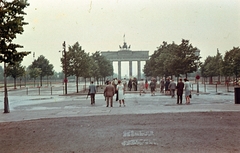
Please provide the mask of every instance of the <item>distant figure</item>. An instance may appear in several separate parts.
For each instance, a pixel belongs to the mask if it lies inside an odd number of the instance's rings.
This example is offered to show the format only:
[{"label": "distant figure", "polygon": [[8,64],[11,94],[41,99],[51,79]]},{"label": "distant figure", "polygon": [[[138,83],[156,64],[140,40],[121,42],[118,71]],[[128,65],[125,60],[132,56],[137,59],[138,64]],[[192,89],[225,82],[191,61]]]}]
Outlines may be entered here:
[{"label": "distant figure", "polygon": [[125,77],[122,81],[123,87],[124,85],[124,90],[126,90],[127,82],[126,78]]},{"label": "distant figure", "polygon": [[108,85],[109,79],[107,78],[106,82],[105,80],[105,85]]},{"label": "distant figure", "polygon": [[128,83],[128,86],[130,92],[132,88],[132,80],[131,77]]},{"label": "distant figure", "polygon": [[91,81],[91,84],[89,86],[89,93],[91,97],[91,105],[95,105],[95,97],[96,91],[96,87],[93,83],[93,81]]},{"label": "distant figure", "polygon": [[146,78],[145,83],[145,89],[148,90],[148,80]]},{"label": "distant figure", "polygon": [[134,91],[137,91],[137,85],[138,83],[137,78],[134,77],[133,81],[132,82]]},{"label": "distant figure", "polygon": [[163,93],[164,93],[164,82],[165,84],[163,77],[160,82],[160,92]]},{"label": "distant figure", "polygon": [[151,96],[155,95],[156,82],[153,80],[151,80],[150,84],[151,92]]},{"label": "distant figure", "polygon": [[113,84],[116,90],[116,87],[118,83],[118,79],[116,77],[113,81],[114,84]]},{"label": "distant figure", "polygon": [[113,107],[113,97],[115,93],[115,88],[111,83],[110,81],[109,81],[107,86],[105,87],[104,91],[104,95],[106,98],[107,103],[106,107],[109,107],[109,100],[110,102],[110,106]]},{"label": "distant figure", "polygon": [[182,81],[182,79],[179,79],[179,82],[177,84],[177,88],[176,86],[177,92],[177,104],[182,104],[182,98],[183,94],[184,84]]},{"label": "distant figure", "polygon": [[168,77],[165,83],[165,94],[170,94],[170,92],[168,88],[170,83],[170,81]]},{"label": "distant figure", "polygon": [[118,97],[119,103],[119,107],[121,107],[121,103],[125,108],[125,100],[124,102],[125,96],[125,89],[123,85],[119,79],[117,87]]},{"label": "distant figure", "polygon": [[169,89],[171,93],[172,98],[176,97],[175,96],[176,83],[174,81],[173,79],[169,85]]},{"label": "distant figure", "polygon": [[188,79],[186,77],[184,80],[185,83],[184,84],[185,92],[186,104],[190,104],[190,99],[191,91],[190,87],[191,89],[191,85]]}]

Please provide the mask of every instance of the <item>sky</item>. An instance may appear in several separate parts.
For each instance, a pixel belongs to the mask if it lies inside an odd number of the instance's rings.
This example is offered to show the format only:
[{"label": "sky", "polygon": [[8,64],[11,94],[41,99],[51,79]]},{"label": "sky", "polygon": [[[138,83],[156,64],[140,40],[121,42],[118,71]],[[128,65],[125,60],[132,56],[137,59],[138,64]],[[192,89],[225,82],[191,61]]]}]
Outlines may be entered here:
[{"label": "sky", "polygon": [[[42,54],[53,65],[56,72],[62,71],[60,60],[63,42],[65,41],[67,46],[71,46],[78,42],[86,52],[91,54],[97,51],[119,51],[119,45],[123,45],[124,37],[128,45],[131,45],[131,50],[148,50],[150,55],[165,41],[169,43],[175,42],[176,44],[180,44],[182,39],[188,39],[193,46],[198,48],[203,62],[207,56],[212,56],[216,55],[218,47],[219,52],[223,55],[234,47],[238,47],[240,43],[240,1],[238,0],[150,0],[40,0],[27,0],[31,4],[24,11],[26,12],[25,19],[29,24],[24,27],[24,33],[17,36],[15,42],[25,46],[18,51],[31,51],[32,53],[23,59],[22,65],[27,66],[31,64],[34,59],[33,52],[35,52],[35,60]],[[114,63],[114,72],[117,72],[116,65]]]}]

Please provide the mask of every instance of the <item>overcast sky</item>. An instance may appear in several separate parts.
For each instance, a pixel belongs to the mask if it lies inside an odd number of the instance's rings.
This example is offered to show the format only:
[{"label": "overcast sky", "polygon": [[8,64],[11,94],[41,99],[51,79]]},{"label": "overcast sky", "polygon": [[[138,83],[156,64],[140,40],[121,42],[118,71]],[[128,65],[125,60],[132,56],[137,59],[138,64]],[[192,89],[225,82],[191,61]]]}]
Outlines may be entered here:
[{"label": "overcast sky", "polygon": [[[30,24],[24,26],[25,31],[22,35],[18,35],[16,42],[24,46],[20,51],[26,50],[27,51],[35,52],[35,59],[41,55],[45,56],[54,66],[54,70],[58,72],[62,71],[60,61],[62,46],[64,40],[68,46],[78,42],[86,52],[93,53],[96,51],[115,51],[119,50],[119,45],[123,45],[123,36],[125,33],[125,41],[131,46],[131,50],[149,50],[150,55],[161,45],[164,40],[170,43],[174,42],[180,44],[182,39],[187,39],[195,47],[200,48],[201,54],[203,62],[208,55],[212,56],[216,55],[217,49],[224,55],[226,51],[231,50],[233,46],[238,47],[240,43],[240,0],[144,0],[40,0],[27,0],[31,5],[24,10],[27,13],[24,20]],[[33,60],[33,54],[24,58],[23,65],[26,66],[30,65]]]}]

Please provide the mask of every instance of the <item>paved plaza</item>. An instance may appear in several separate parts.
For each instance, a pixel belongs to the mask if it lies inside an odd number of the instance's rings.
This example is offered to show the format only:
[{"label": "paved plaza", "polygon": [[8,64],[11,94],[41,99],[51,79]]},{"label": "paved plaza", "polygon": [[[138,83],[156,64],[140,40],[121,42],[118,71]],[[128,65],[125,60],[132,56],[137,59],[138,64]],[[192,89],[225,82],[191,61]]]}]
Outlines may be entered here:
[{"label": "paved plaza", "polygon": [[[38,89],[34,88],[34,93],[26,95],[26,89],[18,89],[9,91],[9,99],[10,113],[0,115],[0,122],[28,120],[42,118],[72,117],[73,116],[86,116],[120,114],[148,114],[163,113],[186,112],[202,112],[225,111],[240,111],[240,105],[235,105],[234,94],[234,87],[229,87],[229,89],[222,85],[214,86],[216,85],[209,85],[205,87],[202,83],[199,87],[199,95],[196,91],[196,84],[194,84],[192,94],[191,105],[184,105],[185,100],[183,98],[183,105],[176,105],[176,98],[172,98],[168,95],[159,92],[158,88],[155,96],[151,96],[149,90],[140,96],[138,91],[127,91],[125,100],[126,104],[126,108],[119,108],[118,101],[117,103],[114,99],[113,108],[106,108],[106,103],[103,94],[103,89],[99,88],[96,97],[96,106],[90,106],[90,98],[86,99],[86,93],[77,93],[71,88],[69,89],[68,96],[62,95],[62,87],[60,86],[58,92],[52,91],[56,94],[50,94],[50,88],[44,88],[40,90],[42,95],[38,95]],[[3,98],[0,101],[0,109],[3,109]],[[3,97],[3,92],[1,92],[2,96]]]},{"label": "paved plaza", "polygon": [[[9,97],[10,113],[0,114],[0,152],[9,153],[26,153],[30,152],[37,153],[135,153],[157,153],[161,152],[166,153],[206,153],[236,153],[240,152],[240,147],[239,142],[240,133],[239,129],[240,125],[239,119],[240,109],[240,104],[235,104],[234,95],[234,89],[232,86],[228,91],[225,86],[218,86],[217,91],[215,85],[207,86],[206,90],[201,83],[198,94],[194,88],[196,84],[193,87],[191,105],[176,105],[176,98],[160,93],[158,88],[155,96],[151,96],[149,91],[140,96],[139,92],[133,91],[126,93],[126,107],[119,107],[118,102],[114,101],[113,107],[106,107],[106,104],[101,87],[96,96],[96,105],[90,106],[90,98],[86,99],[86,93],[81,92],[79,93],[71,92],[66,96],[62,94],[62,90],[55,91],[51,94],[49,88],[42,88],[40,95],[37,88],[28,89],[29,92],[26,95],[26,89],[9,90]],[[2,104],[4,100],[0,100]],[[3,105],[0,109],[3,110]]]}]

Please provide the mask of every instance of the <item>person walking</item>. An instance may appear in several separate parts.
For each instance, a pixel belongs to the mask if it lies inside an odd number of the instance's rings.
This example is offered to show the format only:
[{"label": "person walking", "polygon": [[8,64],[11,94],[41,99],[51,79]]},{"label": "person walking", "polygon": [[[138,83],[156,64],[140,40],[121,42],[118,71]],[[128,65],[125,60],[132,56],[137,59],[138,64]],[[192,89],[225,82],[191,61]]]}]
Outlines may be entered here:
[{"label": "person walking", "polygon": [[130,92],[132,88],[132,80],[131,77],[128,83],[128,86]]},{"label": "person walking", "polygon": [[177,91],[177,104],[182,104],[182,98],[183,94],[184,84],[182,81],[182,79],[179,79],[179,82],[178,82],[176,87]]},{"label": "person walking", "polygon": [[151,80],[150,84],[151,92],[151,96],[155,95],[156,82],[153,80]]},{"label": "person walking", "polygon": [[175,96],[176,83],[174,81],[173,79],[169,85],[169,89],[171,93],[172,98],[176,97]]},{"label": "person walking", "polygon": [[164,85],[165,83],[163,77],[160,82],[160,92],[163,93],[164,93]]},{"label": "person walking", "polygon": [[145,82],[145,86],[146,92],[148,89],[148,85],[149,87],[148,80],[146,78]]},{"label": "person walking", "polygon": [[188,79],[186,77],[184,80],[185,96],[186,100],[186,104],[190,104],[190,99],[191,91],[190,87],[191,89],[191,85]]},{"label": "person walking", "polygon": [[138,82],[136,77],[134,77],[132,82],[134,91],[137,91],[137,88]]},{"label": "person walking", "polygon": [[118,93],[119,107],[121,107],[121,103],[125,108],[125,100],[124,102],[125,96],[125,90],[124,86],[119,79],[118,84],[116,89]]},{"label": "person walking", "polygon": [[169,88],[168,88],[170,83],[170,79],[168,77],[165,83],[165,94],[169,94]]},{"label": "person walking", "polygon": [[113,107],[113,97],[115,93],[115,88],[111,83],[110,81],[109,81],[107,86],[105,87],[104,91],[104,95],[106,98],[107,103],[106,107],[109,107],[109,100],[110,102],[110,106]]},{"label": "person walking", "polygon": [[116,87],[118,83],[118,79],[116,78],[113,80],[113,84],[116,90]]},{"label": "person walking", "polygon": [[125,77],[122,81],[122,85],[124,86],[124,90],[126,90],[127,82],[126,78]]},{"label": "person walking", "polygon": [[96,91],[96,87],[93,83],[93,82],[92,80],[89,86],[89,93],[91,97],[91,105],[95,105],[95,97]]}]

